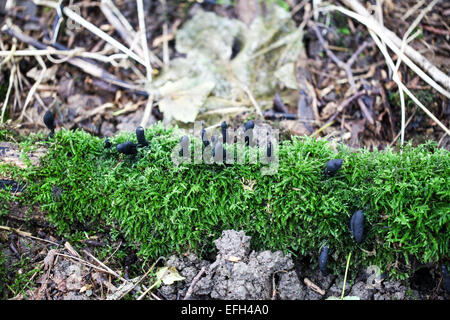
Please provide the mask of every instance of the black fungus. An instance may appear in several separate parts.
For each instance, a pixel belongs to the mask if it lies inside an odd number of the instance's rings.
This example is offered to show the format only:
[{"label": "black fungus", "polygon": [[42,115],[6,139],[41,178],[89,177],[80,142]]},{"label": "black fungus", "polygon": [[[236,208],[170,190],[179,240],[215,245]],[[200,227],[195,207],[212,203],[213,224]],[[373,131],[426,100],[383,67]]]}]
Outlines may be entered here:
[{"label": "black fungus", "polygon": [[245,135],[245,144],[248,146],[252,140],[253,134],[252,130],[254,129],[254,122],[253,120],[249,120],[249,121],[245,123],[244,127]]},{"label": "black fungus", "polygon": [[206,136],[206,131],[207,130],[203,129],[201,131],[201,138],[204,146],[207,147],[210,143]]},{"label": "black fungus", "polygon": [[330,160],[326,163],[326,167],[324,171],[324,174],[328,176],[331,176],[335,174],[341,167],[343,163],[343,160],[341,159],[331,159],[333,160]]},{"label": "black fungus", "polygon": [[296,120],[297,118],[298,117],[294,114],[288,113],[275,112],[274,110],[267,110],[269,111],[265,111],[263,115],[265,119],[270,120]]},{"label": "black fungus", "polygon": [[[181,157],[185,156],[183,151],[185,148],[188,152],[189,142],[189,138],[186,136],[182,136],[180,140],[180,150],[179,154]],[[188,156],[188,155],[189,154],[185,155]]]},{"label": "black fungus", "polygon": [[110,147],[111,149],[112,144],[111,146],[111,142],[110,142],[108,137],[106,137],[105,142],[105,148],[109,149]]},{"label": "black fungus", "polygon": [[288,113],[288,111],[283,102],[281,96],[277,93],[276,93],[273,100],[273,107],[274,111],[281,113]]},{"label": "black fungus", "polygon": [[252,120],[248,120],[250,121],[246,122],[244,126],[245,130],[246,131],[250,129],[254,129],[254,121]]},{"label": "black fungus", "polygon": [[47,111],[44,115],[43,119],[44,123],[46,126],[50,131],[51,132],[50,135],[53,135],[56,127],[55,125],[55,121],[53,113],[51,111]]},{"label": "black fungus", "polygon": [[237,38],[235,37],[233,40],[232,46],[232,50],[230,58],[230,60],[232,60],[238,55],[241,50],[242,46],[241,41]]},{"label": "black fungus", "polygon": [[136,155],[137,153],[137,145],[134,143],[130,141],[127,141],[127,142],[117,145],[117,151],[120,153],[128,155]]},{"label": "black fungus", "polygon": [[141,126],[139,126],[136,130],[136,135],[138,143],[138,144],[140,147],[144,147],[148,146],[148,143],[145,137],[145,132],[143,127]]},{"label": "black fungus", "polygon": [[327,265],[328,256],[329,250],[328,246],[324,246],[321,251],[319,258],[319,268],[323,275],[325,276],[328,274]]},{"label": "black fungus", "polygon": [[441,268],[442,269],[443,283],[444,288],[448,294],[449,292],[450,294],[450,277],[448,273],[447,267],[444,265],[442,265]]},{"label": "black fungus", "polygon": [[353,235],[357,243],[361,243],[363,241],[364,235],[364,215],[362,211],[363,210],[357,210],[359,211],[355,212],[351,218],[350,224],[350,228]]},{"label": "black fungus", "polygon": [[223,143],[226,144],[227,142],[226,137],[227,125],[225,121],[223,121],[221,125],[221,129],[222,133]]},{"label": "black fungus", "polygon": [[269,159],[272,155],[272,142],[270,141],[268,141],[267,146],[266,154]]},{"label": "black fungus", "polygon": [[156,106],[152,108],[152,114],[156,119],[157,120],[161,120],[159,121],[163,120],[163,115],[160,111],[157,106]]}]

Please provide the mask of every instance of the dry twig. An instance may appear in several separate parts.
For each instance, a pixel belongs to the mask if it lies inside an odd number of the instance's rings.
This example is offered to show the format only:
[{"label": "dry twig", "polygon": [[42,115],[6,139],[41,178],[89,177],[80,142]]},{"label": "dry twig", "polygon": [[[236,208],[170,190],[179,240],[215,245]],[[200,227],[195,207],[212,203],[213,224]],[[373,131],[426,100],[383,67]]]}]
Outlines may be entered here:
[{"label": "dry twig", "polygon": [[206,272],[206,268],[204,267],[202,267],[199,273],[196,275],[187,291],[186,296],[185,294],[184,300],[188,300],[191,296],[196,285],[200,279],[203,274],[204,273]]},{"label": "dry twig", "polygon": [[[354,78],[351,67],[360,53],[371,43],[365,42],[363,43],[348,60],[346,63],[342,62],[328,47],[323,37],[316,24],[310,21],[310,25],[314,31],[319,41],[329,57],[337,66],[341,68],[346,72],[352,92],[354,92],[357,90]],[[374,120],[370,112],[361,97],[357,97],[357,101],[364,115],[369,122],[369,123],[374,124]]]},{"label": "dry twig", "polygon": [[325,296],[325,291],[319,287],[307,278],[304,278],[304,282],[307,287],[318,293],[323,296],[324,294]]}]

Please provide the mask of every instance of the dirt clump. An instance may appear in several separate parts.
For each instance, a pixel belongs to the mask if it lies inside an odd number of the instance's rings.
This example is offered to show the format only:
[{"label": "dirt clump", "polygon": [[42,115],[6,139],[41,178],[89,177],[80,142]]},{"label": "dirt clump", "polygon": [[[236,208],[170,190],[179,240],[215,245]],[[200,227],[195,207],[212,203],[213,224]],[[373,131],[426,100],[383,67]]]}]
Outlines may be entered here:
[{"label": "dirt clump", "polygon": [[[250,237],[245,235],[243,231],[226,230],[215,242],[218,252],[216,259],[213,263],[200,262],[193,254],[181,259],[173,256],[168,259],[167,265],[176,267],[180,274],[186,278],[185,283],[190,284],[200,268],[206,266],[206,275],[198,281],[193,290],[192,299],[219,299],[223,300],[236,299],[240,300],[245,299],[271,299],[274,295],[273,284],[277,281],[275,274],[278,274],[278,285],[275,292],[283,299],[303,299],[303,293],[302,286],[294,270],[294,264],[289,254],[285,255],[280,251],[273,252],[269,251],[250,252]],[[178,288],[183,285],[179,283],[174,286],[164,286],[160,289],[160,293],[168,298],[175,298],[177,289],[180,297],[188,288]]]}]

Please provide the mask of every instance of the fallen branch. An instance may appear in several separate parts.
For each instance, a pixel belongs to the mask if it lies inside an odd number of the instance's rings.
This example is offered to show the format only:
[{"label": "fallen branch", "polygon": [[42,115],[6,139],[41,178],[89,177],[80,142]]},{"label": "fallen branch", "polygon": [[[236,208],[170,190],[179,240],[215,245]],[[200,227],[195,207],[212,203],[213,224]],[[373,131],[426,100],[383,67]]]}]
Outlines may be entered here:
[{"label": "fallen branch", "polygon": [[192,282],[183,300],[188,300],[191,296],[195,287],[195,286],[198,282],[203,274],[204,273],[206,272],[206,268],[204,267],[202,267],[200,271],[195,277]]}]

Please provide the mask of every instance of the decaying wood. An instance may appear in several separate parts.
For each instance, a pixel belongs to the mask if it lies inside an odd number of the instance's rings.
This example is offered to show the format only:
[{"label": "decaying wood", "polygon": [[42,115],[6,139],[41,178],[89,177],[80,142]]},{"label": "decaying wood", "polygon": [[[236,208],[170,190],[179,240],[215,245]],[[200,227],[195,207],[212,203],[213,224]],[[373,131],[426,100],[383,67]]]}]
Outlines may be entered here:
[{"label": "decaying wood", "polygon": [[[17,167],[22,168],[26,168],[28,165],[21,156],[22,152],[18,145],[13,143],[7,142],[0,142],[0,163],[10,164]],[[39,166],[40,162],[40,158],[46,153],[46,148],[40,147],[35,150],[28,152],[27,156],[31,163],[30,165]]]},{"label": "decaying wood", "polygon": [[31,211],[26,211],[30,208],[24,206],[20,206],[16,204],[11,204],[10,211],[9,209],[8,215],[4,216],[7,220],[12,222],[21,224],[28,223],[41,228],[49,228],[49,223],[46,216],[44,212],[43,212],[37,207],[33,207]]}]

